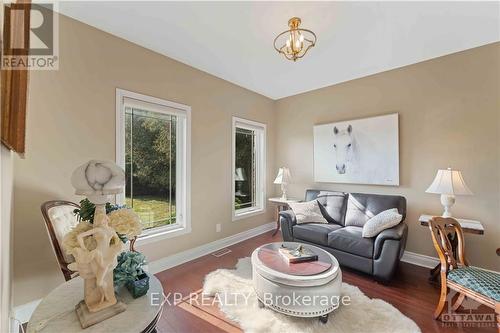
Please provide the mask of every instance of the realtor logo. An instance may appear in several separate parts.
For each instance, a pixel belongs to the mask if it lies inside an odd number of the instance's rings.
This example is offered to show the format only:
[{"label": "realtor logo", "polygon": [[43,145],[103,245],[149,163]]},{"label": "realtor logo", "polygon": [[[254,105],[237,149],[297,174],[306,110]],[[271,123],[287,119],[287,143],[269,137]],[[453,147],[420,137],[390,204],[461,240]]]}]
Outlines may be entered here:
[{"label": "realtor logo", "polygon": [[4,42],[1,69],[22,70],[58,70],[58,16],[54,12],[55,3],[49,2],[42,3],[12,3],[4,5]]},{"label": "realtor logo", "polygon": [[468,327],[472,328],[487,327],[496,327],[496,316],[494,312],[483,312],[479,310],[479,303],[467,297],[462,301],[460,309],[457,311],[452,310],[452,306],[459,295],[456,291],[451,290],[447,297],[447,302],[448,306],[447,311],[442,314],[441,321],[443,327]]}]

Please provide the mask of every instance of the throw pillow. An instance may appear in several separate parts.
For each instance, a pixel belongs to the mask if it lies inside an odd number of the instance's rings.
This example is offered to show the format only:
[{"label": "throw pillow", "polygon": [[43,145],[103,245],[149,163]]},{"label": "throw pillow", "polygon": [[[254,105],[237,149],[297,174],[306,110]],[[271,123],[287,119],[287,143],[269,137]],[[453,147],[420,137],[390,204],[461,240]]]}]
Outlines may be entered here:
[{"label": "throw pillow", "polygon": [[399,213],[397,208],[393,208],[384,211],[378,214],[367,221],[363,227],[362,236],[366,238],[374,237],[384,230],[395,226],[399,224],[402,220],[403,216]]},{"label": "throw pillow", "polygon": [[321,213],[321,211],[317,200],[312,200],[312,201],[296,203],[290,203],[288,204],[296,216],[297,224],[312,223],[328,223]]},{"label": "throw pillow", "polygon": [[347,207],[345,219],[345,226],[354,226],[363,227],[367,221],[375,216],[377,214],[372,213],[367,207],[366,197],[360,196],[362,197],[355,197],[357,196],[350,193],[347,202]]},{"label": "throw pillow", "polygon": [[326,191],[320,191],[317,197],[318,202],[322,211],[323,215],[329,223],[334,223],[342,225],[344,224],[344,220],[347,194],[342,192]]}]

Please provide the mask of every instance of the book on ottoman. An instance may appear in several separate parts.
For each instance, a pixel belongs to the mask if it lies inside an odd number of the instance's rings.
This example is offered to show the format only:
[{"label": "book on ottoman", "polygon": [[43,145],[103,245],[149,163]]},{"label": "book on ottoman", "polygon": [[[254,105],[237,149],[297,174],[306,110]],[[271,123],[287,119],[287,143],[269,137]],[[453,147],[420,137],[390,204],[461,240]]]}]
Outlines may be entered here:
[{"label": "book on ottoman", "polygon": [[309,261],[314,261],[318,260],[318,255],[311,250],[301,245],[295,249],[291,249],[286,247],[283,245],[279,248],[279,252],[286,261],[290,263],[297,263]]}]

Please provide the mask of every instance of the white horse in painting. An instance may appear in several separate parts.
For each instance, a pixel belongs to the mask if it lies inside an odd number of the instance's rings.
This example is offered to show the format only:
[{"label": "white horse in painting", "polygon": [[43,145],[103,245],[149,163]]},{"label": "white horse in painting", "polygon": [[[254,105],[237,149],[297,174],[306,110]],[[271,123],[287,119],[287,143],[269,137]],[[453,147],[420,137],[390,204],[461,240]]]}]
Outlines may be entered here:
[{"label": "white horse in painting", "polygon": [[384,163],[383,147],[377,142],[361,132],[354,130],[353,126],[349,124],[344,128],[340,128],[336,126],[333,129],[333,146],[335,157],[335,163],[336,173],[356,182],[364,183],[376,180],[381,183],[392,180],[393,168]]},{"label": "white horse in painting", "polygon": [[333,129],[334,139],[333,147],[335,152],[336,162],[336,170],[338,174],[351,174],[358,170],[361,154],[360,148],[356,139],[356,137],[353,133],[353,129],[351,125],[348,125],[347,128],[339,130],[336,125]]}]

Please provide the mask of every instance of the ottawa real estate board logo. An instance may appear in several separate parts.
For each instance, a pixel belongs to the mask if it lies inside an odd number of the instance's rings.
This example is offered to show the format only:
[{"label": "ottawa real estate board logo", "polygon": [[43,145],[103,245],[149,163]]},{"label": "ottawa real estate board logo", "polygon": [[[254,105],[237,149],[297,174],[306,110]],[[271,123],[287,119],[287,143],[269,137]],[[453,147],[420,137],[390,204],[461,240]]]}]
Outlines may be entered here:
[{"label": "ottawa real estate board logo", "polygon": [[5,3],[3,8],[4,16],[3,46],[2,51],[1,68],[13,70],[57,70],[59,61],[58,52],[59,33],[58,24],[58,14],[54,12],[56,3],[48,1],[40,2],[32,3]]}]

